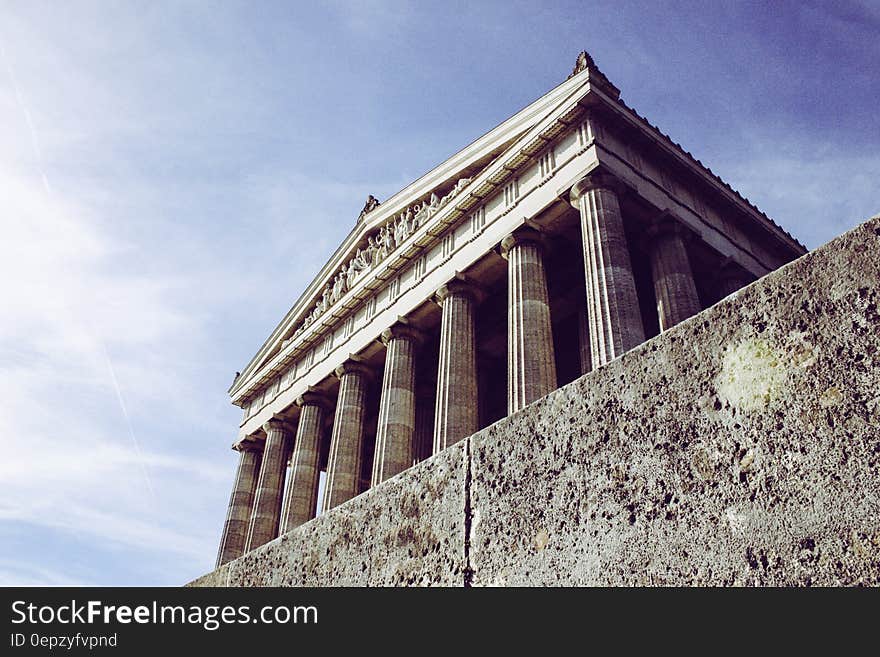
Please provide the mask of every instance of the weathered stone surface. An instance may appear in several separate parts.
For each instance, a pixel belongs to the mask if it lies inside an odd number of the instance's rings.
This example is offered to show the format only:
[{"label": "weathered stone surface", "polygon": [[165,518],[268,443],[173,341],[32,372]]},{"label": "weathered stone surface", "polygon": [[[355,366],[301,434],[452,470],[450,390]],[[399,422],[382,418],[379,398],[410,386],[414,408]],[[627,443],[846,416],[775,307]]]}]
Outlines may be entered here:
[{"label": "weathered stone surface", "polygon": [[466,444],[462,442],[403,473],[340,505],[292,531],[209,574],[192,582],[192,586],[384,586],[407,585],[461,585],[464,580],[464,543]]},{"label": "weathered stone surface", "polygon": [[747,287],[582,378],[289,533],[199,579],[192,585],[642,585],[880,585],[880,257],[880,217]]},{"label": "weathered stone surface", "polygon": [[186,586],[195,587],[225,587],[230,585],[228,580],[231,564],[234,563],[230,561],[210,572],[186,584]]},{"label": "weathered stone surface", "polygon": [[875,220],[788,266],[472,438],[469,553],[474,585],[791,585],[880,584],[880,276],[880,220]]}]

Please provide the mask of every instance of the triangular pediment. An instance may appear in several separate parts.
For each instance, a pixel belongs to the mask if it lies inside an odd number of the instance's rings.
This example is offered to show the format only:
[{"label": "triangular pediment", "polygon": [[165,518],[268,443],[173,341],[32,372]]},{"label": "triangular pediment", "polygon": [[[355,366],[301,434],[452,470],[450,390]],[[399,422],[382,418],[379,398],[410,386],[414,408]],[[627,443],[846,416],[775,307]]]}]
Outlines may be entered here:
[{"label": "triangular pediment", "polygon": [[230,391],[234,398],[245,382],[267,365],[325,311],[327,306],[336,302],[357,280],[358,271],[367,268],[364,257],[372,257],[373,249],[380,249],[387,258],[388,252],[402,247],[403,242],[441,210],[459,202],[471,183],[489,169],[496,168],[500,159],[509,159],[512,152],[521,151],[530,141],[529,132],[555,114],[564,113],[589,91],[589,77],[579,75],[570,78],[388,199],[377,204],[370,200],[349,234],[294,305],[257,354],[233,384]]}]

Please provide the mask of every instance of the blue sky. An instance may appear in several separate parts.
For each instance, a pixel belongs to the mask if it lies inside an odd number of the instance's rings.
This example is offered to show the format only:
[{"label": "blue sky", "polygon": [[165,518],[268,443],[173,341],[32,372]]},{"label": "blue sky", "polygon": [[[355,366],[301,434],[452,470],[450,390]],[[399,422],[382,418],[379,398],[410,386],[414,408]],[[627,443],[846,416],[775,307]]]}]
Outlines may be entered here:
[{"label": "blue sky", "polygon": [[351,227],[368,193],[386,198],[566,78],[580,49],[587,48],[627,101],[812,249],[880,210],[880,2],[349,2],[43,2],[5,1],[0,8],[0,287],[0,438],[4,446],[0,469],[0,584],[180,584],[212,568],[237,458],[229,449],[241,414],[225,397],[228,386]]}]

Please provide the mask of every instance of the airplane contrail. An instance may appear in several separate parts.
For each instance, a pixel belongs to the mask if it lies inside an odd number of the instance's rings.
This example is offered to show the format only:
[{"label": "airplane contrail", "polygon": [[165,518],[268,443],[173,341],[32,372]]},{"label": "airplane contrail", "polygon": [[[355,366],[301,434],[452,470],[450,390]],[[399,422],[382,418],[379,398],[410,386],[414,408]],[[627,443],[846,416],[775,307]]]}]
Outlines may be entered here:
[{"label": "airplane contrail", "polygon": [[106,347],[103,342],[100,342],[111,377],[120,407],[128,428],[128,432],[135,449],[142,474],[152,497],[156,501],[156,494],[146,468],[141,449],[138,441],[133,430],[133,426],[126,408],[117,377]]},{"label": "airplane contrail", "polygon": [[[0,38],[0,56],[3,60],[16,97],[17,104],[22,112],[29,131],[33,150],[46,192],[51,195],[52,189],[43,166],[43,158],[37,131],[18,84],[12,64],[7,55],[5,47]],[[135,450],[140,468],[147,487],[153,499],[156,499],[155,491],[147,471],[143,455],[127,410],[111,359],[104,343],[96,336],[104,355],[122,414],[125,420],[130,438]]]},{"label": "airplane contrail", "polygon": [[17,103],[24,116],[30,135],[32,147],[42,179],[44,187],[49,195],[52,192],[51,187],[43,166],[43,162],[42,151],[39,142],[38,136],[32,120],[31,115],[24,100],[14,72],[14,69],[6,53],[5,46],[0,43],[0,52],[9,76],[16,98]]}]

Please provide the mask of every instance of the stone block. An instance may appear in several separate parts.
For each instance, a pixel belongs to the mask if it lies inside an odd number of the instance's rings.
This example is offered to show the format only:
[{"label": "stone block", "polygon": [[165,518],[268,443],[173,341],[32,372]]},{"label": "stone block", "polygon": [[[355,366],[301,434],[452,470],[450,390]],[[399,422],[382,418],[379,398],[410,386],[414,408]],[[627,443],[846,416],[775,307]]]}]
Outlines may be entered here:
[{"label": "stone block", "polygon": [[773,273],[643,345],[471,438],[469,564],[475,585],[880,585],[880,242],[880,220],[876,219]]},{"label": "stone block", "polygon": [[192,586],[350,586],[461,585],[464,580],[464,525],[466,445],[462,443],[452,447],[249,553],[218,570],[192,582]]}]

